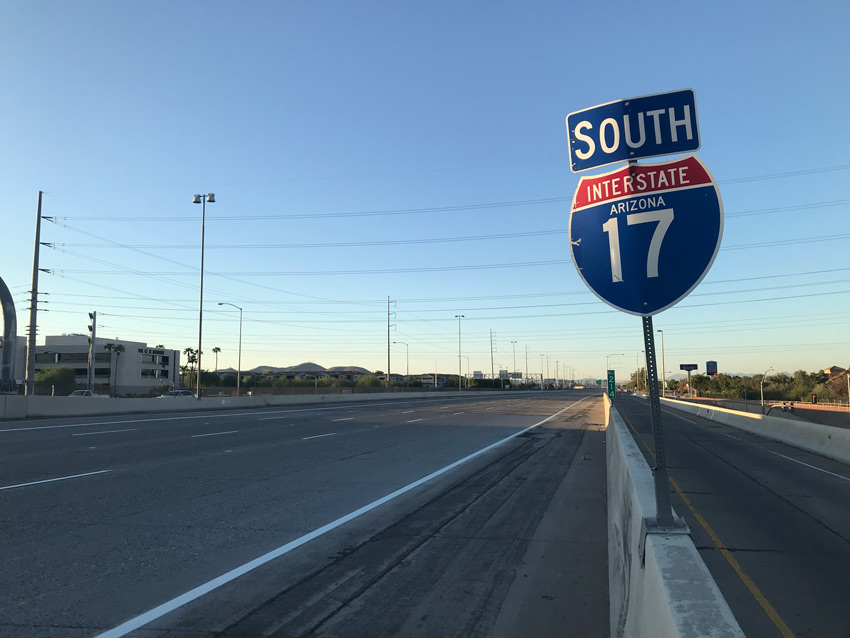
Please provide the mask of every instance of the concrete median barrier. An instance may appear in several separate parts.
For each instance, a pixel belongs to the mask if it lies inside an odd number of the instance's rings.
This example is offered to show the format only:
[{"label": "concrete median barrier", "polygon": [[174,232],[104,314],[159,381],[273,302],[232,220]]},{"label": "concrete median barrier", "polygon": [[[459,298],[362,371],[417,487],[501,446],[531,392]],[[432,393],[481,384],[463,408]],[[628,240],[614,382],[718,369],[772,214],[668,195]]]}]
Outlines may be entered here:
[{"label": "concrete median barrier", "polygon": [[608,553],[609,559],[610,634],[612,638],[630,637],[677,638],[693,637],[744,638],[743,633],[689,536],[681,534],[646,533],[645,520],[656,517],[654,489],[652,473],[636,443],[616,409],[611,407],[606,398],[607,432]]},{"label": "concrete median barrier", "polygon": [[709,407],[677,400],[663,399],[662,405],[745,431],[832,459],[845,463],[850,464],[850,429],[841,428],[803,421],[792,420],[766,415],[742,412],[713,406]]},{"label": "concrete median barrier", "polygon": [[200,401],[191,397],[165,398],[111,398],[102,400],[89,398],[68,397],[0,395],[0,419],[19,419],[31,417],[64,417],[191,411],[199,410],[246,409],[266,407],[348,402],[372,402],[386,400],[399,400],[422,399],[455,395],[460,397],[460,393],[442,393],[438,395],[420,392],[400,392],[393,393],[278,395],[265,395],[238,397],[204,397]]}]

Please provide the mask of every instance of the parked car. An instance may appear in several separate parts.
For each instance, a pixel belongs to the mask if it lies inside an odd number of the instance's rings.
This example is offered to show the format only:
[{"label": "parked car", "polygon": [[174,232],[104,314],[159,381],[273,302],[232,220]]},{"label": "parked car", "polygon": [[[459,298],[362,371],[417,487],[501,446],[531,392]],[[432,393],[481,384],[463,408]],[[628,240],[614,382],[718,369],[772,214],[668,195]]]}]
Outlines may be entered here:
[{"label": "parked car", "polygon": [[76,390],[71,393],[67,396],[74,397],[84,397],[105,398],[109,398],[105,395],[96,394],[89,390]]},{"label": "parked car", "polygon": [[181,390],[174,390],[166,392],[157,398],[166,398],[185,397],[189,397],[196,398],[195,393],[190,390],[185,389]]}]

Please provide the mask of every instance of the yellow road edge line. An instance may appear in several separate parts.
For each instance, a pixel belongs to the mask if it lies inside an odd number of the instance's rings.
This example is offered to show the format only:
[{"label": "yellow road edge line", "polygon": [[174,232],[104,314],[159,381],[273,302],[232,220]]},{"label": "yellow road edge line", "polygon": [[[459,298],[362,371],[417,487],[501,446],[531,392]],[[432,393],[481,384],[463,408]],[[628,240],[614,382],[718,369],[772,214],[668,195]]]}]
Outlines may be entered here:
[{"label": "yellow road edge line", "polygon": [[[797,635],[791,630],[754,582],[743,569],[735,558],[704,518],[697,511],[668,470],[668,479],[676,492],[695,517],[697,521],[709,536],[715,546],[728,563],[744,585],[771,621],[779,631],[783,638],[793,638]],[[635,428],[626,416],[621,416],[633,433],[635,437],[654,460],[655,455],[648,445],[640,436]]]}]

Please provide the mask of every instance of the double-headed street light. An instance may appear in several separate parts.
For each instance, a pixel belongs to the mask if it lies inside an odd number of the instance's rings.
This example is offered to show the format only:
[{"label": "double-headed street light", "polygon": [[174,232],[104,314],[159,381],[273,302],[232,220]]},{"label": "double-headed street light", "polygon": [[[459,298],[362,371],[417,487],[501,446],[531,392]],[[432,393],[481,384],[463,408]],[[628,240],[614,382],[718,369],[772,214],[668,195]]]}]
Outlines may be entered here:
[{"label": "double-headed street light", "polygon": [[606,375],[609,368],[609,361],[610,357],[615,356],[625,356],[625,355],[621,353],[619,354],[611,354],[606,356]]},{"label": "double-headed street light", "polygon": [[202,195],[196,193],[193,197],[193,203],[202,205],[201,255],[200,268],[200,286],[199,309],[198,346],[197,358],[198,368],[198,375],[196,381],[196,396],[199,401],[201,398],[201,377],[202,337],[203,288],[204,266],[204,242],[205,220],[205,203],[215,203],[215,199],[214,192]]},{"label": "double-headed street light", "polygon": [[238,309],[240,313],[239,328],[238,362],[237,385],[237,397],[240,397],[241,374],[241,358],[242,336],[242,308],[232,303],[226,302],[219,302],[218,305],[227,305]]}]

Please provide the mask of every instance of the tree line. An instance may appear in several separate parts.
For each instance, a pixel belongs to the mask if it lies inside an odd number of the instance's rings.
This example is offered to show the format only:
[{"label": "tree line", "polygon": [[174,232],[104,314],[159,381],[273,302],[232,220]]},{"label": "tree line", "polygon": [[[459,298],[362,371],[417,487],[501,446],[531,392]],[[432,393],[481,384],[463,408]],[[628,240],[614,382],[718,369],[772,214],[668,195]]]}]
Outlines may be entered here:
[{"label": "tree line", "polygon": [[[691,374],[691,386],[698,396],[710,398],[743,399],[760,399],[763,380],[764,400],[807,402],[811,401],[813,395],[817,395],[819,401],[848,401],[847,371],[831,377],[824,371],[809,372],[798,370],[792,374],[778,373],[767,375],[738,376],[720,373],[716,375]],[[646,369],[643,368],[631,376],[631,380],[626,384],[626,388],[632,390],[646,388]],[[687,378],[667,380],[667,391],[687,394]]]}]

